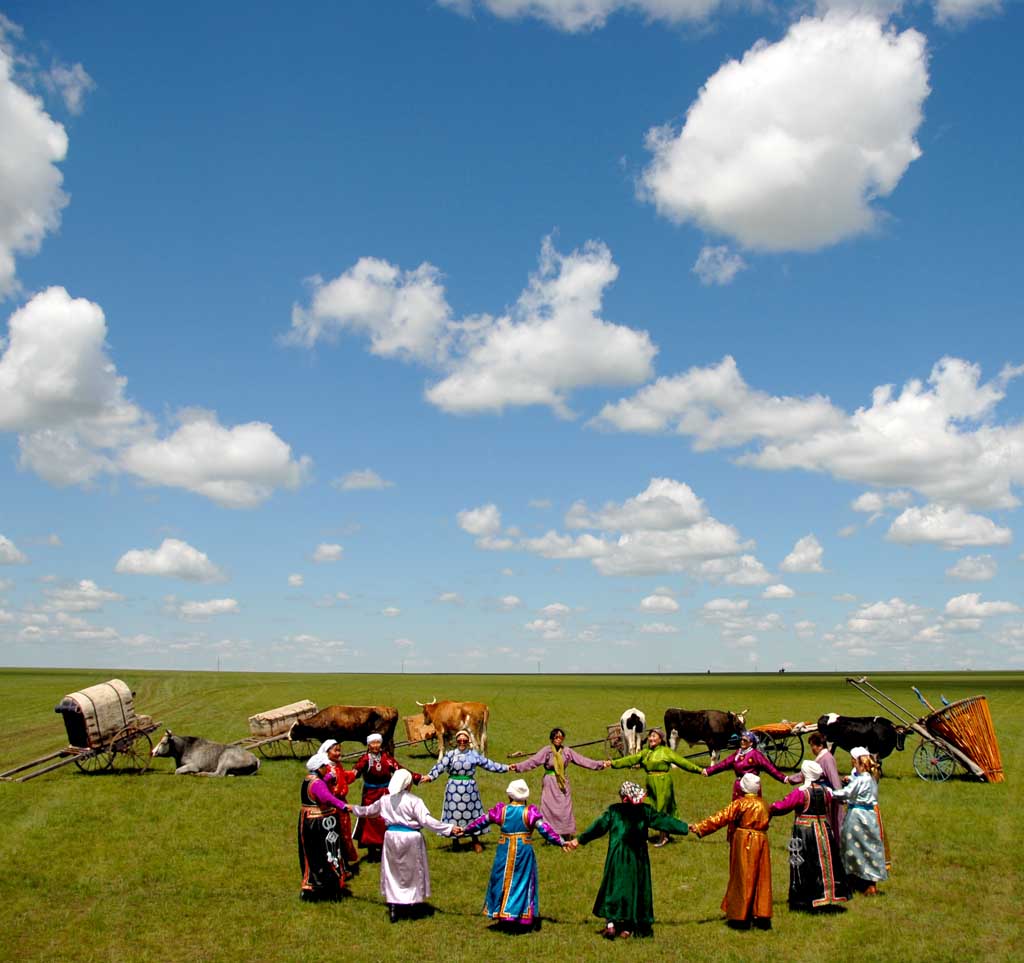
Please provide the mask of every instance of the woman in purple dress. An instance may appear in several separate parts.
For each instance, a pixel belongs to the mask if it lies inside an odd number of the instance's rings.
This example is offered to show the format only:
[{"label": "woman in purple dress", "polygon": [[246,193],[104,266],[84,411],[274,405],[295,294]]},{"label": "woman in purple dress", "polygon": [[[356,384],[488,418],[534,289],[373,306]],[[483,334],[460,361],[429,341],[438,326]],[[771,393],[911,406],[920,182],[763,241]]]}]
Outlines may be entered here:
[{"label": "woman in purple dress", "polygon": [[564,746],[565,732],[557,726],[549,735],[550,745],[544,747],[527,760],[517,764],[516,771],[522,773],[543,765],[545,771],[540,802],[540,808],[552,829],[563,839],[570,839],[576,834],[576,824],[573,810],[571,790],[567,769],[572,764],[586,769],[597,770],[608,768],[611,762],[593,760],[576,752],[570,747]]},{"label": "woman in purple dress", "polygon": [[781,783],[786,783],[786,777],[757,747],[758,737],[753,731],[745,731],[741,736],[739,750],[732,755],[702,770],[703,776],[711,776],[730,769],[734,771],[736,778],[733,786],[732,799],[736,800],[744,795],[740,786],[740,780],[748,773],[758,774],[764,771]]},{"label": "woman in purple dress", "polygon": [[348,875],[339,831],[339,816],[347,804],[332,792],[330,784],[334,778],[331,761],[326,754],[318,752],[307,761],[308,774],[303,781],[300,792],[301,805],[298,824],[298,848],[299,866],[302,876],[300,895],[303,900],[337,900],[348,893],[346,881]]}]

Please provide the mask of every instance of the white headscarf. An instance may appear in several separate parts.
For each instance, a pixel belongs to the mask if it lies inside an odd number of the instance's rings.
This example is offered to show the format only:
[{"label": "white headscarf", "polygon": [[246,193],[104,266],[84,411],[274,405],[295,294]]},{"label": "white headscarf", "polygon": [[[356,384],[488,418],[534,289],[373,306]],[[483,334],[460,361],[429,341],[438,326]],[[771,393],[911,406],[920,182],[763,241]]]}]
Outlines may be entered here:
[{"label": "white headscarf", "polygon": [[761,790],[761,781],[758,775],[754,773],[747,773],[740,779],[740,788],[746,794],[759,795]]},{"label": "white headscarf", "polygon": [[869,756],[870,752],[866,747],[858,746],[850,750],[851,759],[855,760],[863,756]]},{"label": "white headscarf", "polygon": [[326,756],[329,749],[338,744],[337,740],[333,739],[327,739],[321,743],[317,752],[318,754],[322,754]]},{"label": "white headscarf", "polygon": [[412,775],[407,769],[399,769],[391,777],[388,788],[389,794],[393,796],[398,794],[407,790],[412,783]]},{"label": "white headscarf", "polygon": [[366,743],[368,747],[372,745],[372,743],[377,742],[383,743],[383,738],[381,734],[377,733],[371,733],[366,739]]},{"label": "white headscarf", "polygon": [[529,797],[530,791],[529,787],[525,780],[521,779],[516,779],[509,783],[506,790],[507,795],[513,800],[517,802],[523,802]]},{"label": "white headscarf", "polygon": [[809,760],[805,760],[801,765],[801,773],[803,777],[803,781],[800,787],[802,789],[807,789],[814,783],[821,779],[824,775],[822,767],[816,762]]},{"label": "white headscarf", "polygon": [[306,767],[311,772],[317,772],[323,765],[330,765],[330,761],[326,754],[318,751],[307,760]]}]

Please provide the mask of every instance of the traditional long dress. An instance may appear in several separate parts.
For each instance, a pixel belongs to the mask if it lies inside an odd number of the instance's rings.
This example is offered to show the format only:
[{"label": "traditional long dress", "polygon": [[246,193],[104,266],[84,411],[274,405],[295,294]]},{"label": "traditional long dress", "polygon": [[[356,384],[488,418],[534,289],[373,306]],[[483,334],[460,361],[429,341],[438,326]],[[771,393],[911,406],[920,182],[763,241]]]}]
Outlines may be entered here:
[{"label": "traditional long dress", "polygon": [[[821,766],[824,775],[823,779],[830,789],[834,791],[842,788],[842,782],[834,756],[827,748],[823,748],[815,757],[815,761]],[[838,844],[841,839],[841,829],[846,811],[843,802],[833,794],[829,800],[828,815],[833,833]]]},{"label": "traditional long dress", "polygon": [[833,797],[847,801],[847,810],[841,833],[841,846],[843,862],[847,874],[874,883],[888,879],[889,861],[881,816],[878,807],[877,784],[869,772],[856,772],[846,787],[833,791]]},{"label": "traditional long dress", "polygon": [[491,823],[500,827],[501,833],[496,850],[484,903],[484,913],[491,918],[527,926],[533,926],[539,917],[538,879],[536,857],[532,845],[532,833],[535,829],[548,841],[559,846],[564,845],[564,840],[547,822],[541,812],[532,804],[510,802],[498,804],[468,825],[465,831],[470,834],[477,833]]},{"label": "traditional long dress", "polygon": [[580,845],[585,845],[607,834],[609,841],[602,879],[593,909],[594,915],[615,923],[620,930],[629,930],[636,936],[651,935],[654,918],[653,897],[647,839],[649,830],[685,835],[689,830],[687,824],[656,810],[649,805],[621,802],[611,806],[578,836]]},{"label": "traditional long dress", "polygon": [[639,763],[646,773],[646,788],[650,805],[657,811],[673,817],[678,815],[670,766],[674,764],[689,772],[700,774],[702,769],[664,744],[660,744],[654,748],[645,748],[636,754],[622,757],[612,761],[612,768],[625,768]]},{"label": "traditional long dress", "polygon": [[380,818],[386,826],[381,865],[380,891],[388,904],[409,905],[423,902],[430,897],[430,878],[426,844],[420,832],[423,827],[443,836],[450,836],[454,827],[432,817],[423,800],[409,792],[404,791],[393,795],[387,795],[379,798],[369,806],[351,806],[351,810],[362,820],[369,818]]},{"label": "traditional long dress", "polygon": [[[545,772],[542,782],[540,807],[551,828],[562,836],[575,834],[576,828],[568,770],[569,765],[576,765],[586,769],[599,770],[604,768],[604,762],[591,759],[566,746],[558,750],[551,745],[547,745],[525,761],[517,763],[517,773],[523,773],[543,765]],[[559,753],[561,757],[561,777],[557,767]]]},{"label": "traditional long dress", "polygon": [[[403,767],[389,753],[382,751],[378,753],[366,752],[355,762],[354,771],[363,777],[362,806],[368,806],[388,793],[388,786],[392,775]],[[385,822],[379,818],[361,819],[356,830],[355,837],[364,848],[379,847],[384,844]],[[418,784],[422,776],[417,773],[412,773],[414,784]]]},{"label": "traditional long dress", "polygon": [[770,853],[767,831],[770,819],[768,804],[757,795],[744,795],[710,817],[690,825],[690,830],[700,838],[727,826],[730,845],[729,881],[721,907],[729,920],[743,922],[754,920],[770,920],[772,913],[772,899]]},{"label": "traditional long dress", "polygon": [[[339,830],[341,837],[340,843],[345,860],[349,867],[354,867],[359,860],[359,855],[352,837],[351,815],[349,811],[339,812]],[[347,802],[348,787],[359,777],[359,773],[354,770],[347,770],[340,764],[332,764],[331,769],[334,779],[332,786],[334,795],[338,798]]]},{"label": "traditional long dress", "polygon": [[734,800],[742,797],[743,793],[740,787],[740,782],[743,776],[749,773],[755,773],[766,772],[779,782],[786,782],[787,777],[758,749],[752,747],[745,750],[740,750],[728,757],[706,768],[708,777],[731,768],[735,772],[736,778],[733,785],[732,796]]},{"label": "traditional long dress", "polygon": [[315,773],[305,776],[300,789],[301,806],[298,823],[298,857],[302,879],[300,893],[303,900],[338,900],[346,888],[346,866],[338,831],[340,807],[344,805],[343,801],[334,796],[325,780]]},{"label": "traditional long dress", "polygon": [[772,816],[795,812],[792,834],[788,847],[790,868],[789,905],[792,909],[807,910],[848,901],[850,894],[849,886],[841,859],[838,843],[833,833],[828,816],[831,800],[831,791],[819,785],[814,785],[809,788],[797,788],[768,807]]},{"label": "traditional long dress", "polygon": [[[427,774],[433,779],[443,772],[447,772],[449,777],[446,783],[441,820],[465,827],[484,813],[483,807],[475,775],[476,767],[482,767],[488,771],[499,773],[508,772],[508,765],[492,761],[474,749],[461,750],[456,748],[445,753]],[[481,832],[487,832],[489,827],[485,827]]]}]

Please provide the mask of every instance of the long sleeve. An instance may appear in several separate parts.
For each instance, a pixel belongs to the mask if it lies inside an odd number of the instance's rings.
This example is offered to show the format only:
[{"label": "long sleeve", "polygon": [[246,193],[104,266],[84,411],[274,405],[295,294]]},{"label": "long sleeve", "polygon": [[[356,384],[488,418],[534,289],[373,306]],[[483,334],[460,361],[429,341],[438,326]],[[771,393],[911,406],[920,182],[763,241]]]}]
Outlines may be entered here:
[{"label": "long sleeve", "polygon": [[705,768],[709,777],[720,772],[733,768],[733,764],[736,758],[736,753],[720,760],[716,763]]},{"label": "long sleeve", "polygon": [[685,757],[665,746],[665,751],[672,762],[683,770],[698,774],[702,772],[701,768]]},{"label": "long sleeve", "polygon": [[491,772],[502,773],[507,772],[509,768],[507,764],[496,762],[484,756],[476,751],[476,764]]},{"label": "long sleeve", "polygon": [[580,845],[585,845],[603,836],[608,833],[610,826],[610,816],[607,810],[593,822],[581,833],[577,836]]},{"label": "long sleeve", "polygon": [[322,806],[332,806],[339,809],[343,809],[348,805],[345,801],[337,797],[333,794],[325,781],[321,778],[313,781],[309,787],[309,794],[313,798]]},{"label": "long sleeve", "polygon": [[547,841],[559,846],[565,845],[565,841],[547,822],[538,808],[531,804],[527,808],[524,822],[529,829],[538,831]]},{"label": "long sleeve", "polygon": [[721,810],[703,820],[690,824],[689,831],[700,837],[705,836],[733,823],[739,817],[741,799],[737,799]]},{"label": "long sleeve", "polygon": [[430,830],[438,835],[451,836],[454,825],[445,823],[432,816],[423,801],[419,797],[411,796],[412,807],[414,815],[422,827]]},{"label": "long sleeve", "polygon": [[760,768],[781,783],[785,783],[787,778],[774,764],[766,755],[759,750],[752,750],[756,754],[755,758]]},{"label": "long sleeve", "polygon": [[362,818],[379,816],[382,802],[385,797],[381,797],[371,804],[367,806],[348,804],[349,811]]},{"label": "long sleeve", "polygon": [[823,752],[817,760],[823,771],[826,780],[832,789],[836,790],[842,787],[842,783],[835,760],[831,753]]},{"label": "long sleeve", "polygon": [[625,768],[642,763],[643,759],[643,751],[639,753],[621,757],[612,761],[612,768],[618,769]]},{"label": "long sleeve", "polygon": [[452,751],[448,751],[434,765],[427,774],[431,780],[435,779],[443,772],[450,771]]},{"label": "long sleeve", "polygon": [[651,813],[650,823],[651,827],[661,832],[665,832],[678,835],[687,835],[689,831],[688,824],[664,813],[656,812]]},{"label": "long sleeve", "polygon": [[794,789],[781,799],[770,804],[769,809],[771,816],[781,815],[795,810],[804,808],[807,803],[807,793],[803,790],[798,788]]},{"label": "long sleeve", "polygon": [[604,768],[604,762],[600,760],[593,760],[569,748],[564,749],[565,762],[574,764],[583,768],[593,770],[600,770]]},{"label": "long sleeve", "polygon": [[464,827],[464,834],[469,835],[474,835],[490,824],[500,825],[503,820],[505,808],[504,804],[499,803]]},{"label": "long sleeve", "polygon": [[517,763],[517,772],[524,772],[529,771],[539,766],[546,765],[552,751],[551,746],[544,746],[528,759]]}]

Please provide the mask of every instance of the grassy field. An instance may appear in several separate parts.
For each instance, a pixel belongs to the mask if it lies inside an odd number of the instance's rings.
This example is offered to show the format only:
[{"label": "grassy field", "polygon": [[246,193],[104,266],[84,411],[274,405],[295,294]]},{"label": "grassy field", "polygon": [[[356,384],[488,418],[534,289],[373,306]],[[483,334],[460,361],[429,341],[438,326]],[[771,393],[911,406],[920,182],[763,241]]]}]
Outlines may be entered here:
[{"label": "grassy field", "polygon": [[[295,831],[302,764],[293,758],[266,760],[257,777],[222,780],[173,777],[171,760],[157,760],[145,775],[83,775],[72,766],[24,784],[0,783],[0,955],[3,959],[176,960],[487,960],[518,956],[534,960],[597,959],[780,960],[1007,960],[1020,958],[1021,816],[1014,790],[1024,726],[1024,674],[873,675],[873,682],[909,708],[918,705],[909,687],[913,682],[933,699],[988,695],[1008,779],[998,786],[957,778],[935,785],[918,780],[911,765],[916,738],[888,761],[880,793],[894,861],[893,876],[877,899],[858,898],[845,911],[819,918],[790,913],[787,908],[789,816],[771,830],[775,912],[772,932],[735,932],[725,927],[718,909],[728,875],[725,832],[700,841],[688,837],[652,854],[657,919],[654,940],[607,943],[595,935],[600,922],[590,915],[606,850],[602,841],[570,854],[538,845],[543,930],[514,937],[492,931],[479,912],[493,853],[450,852],[447,842],[428,834],[435,916],[419,921],[387,925],[375,866],[367,866],[354,882],[355,897],[337,906],[299,902]],[[824,711],[871,715],[876,708],[838,676],[341,676],[75,670],[0,670],[0,771],[66,744],[63,723],[51,710],[64,694],[117,675],[135,688],[137,708],[178,732],[229,741],[246,736],[248,715],[306,697],[319,705],[387,703],[409,716],[430,696],[478,699],[491,704],[489,756],[504,762],[514,750],[537,750],[555,723],[566,728],[570,745],[600,739],[626,706],[639,705],[653,722],[669,706],[750,709],[748,723],[815,718]],[[730,800],[731,777],[704,778],[674,773],[683,820],[703,818]],[[581,828],[615,799],[623,773],[571,771]],[[503,799],[509,777],[479,771],[486,806]],[[433,762],[419,746],[397,750],[400,761],[424,772]],[[436,816],[440,814],[443,779],[420,793]],[[766,778],[765,797],[778,799],[784,788]],[[539,771],[526,776],[539,800]],[[602,759],[602,744],[581,750]]]}]

